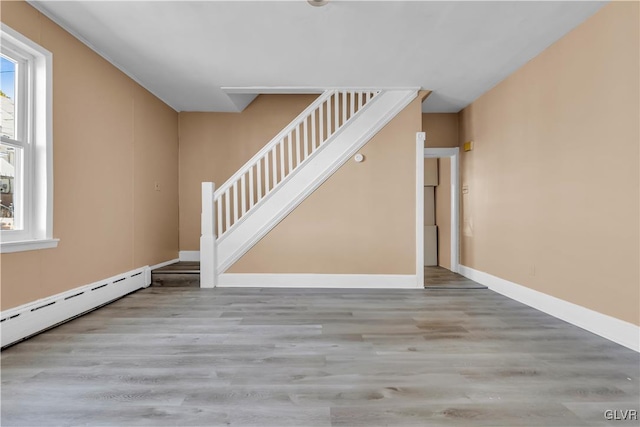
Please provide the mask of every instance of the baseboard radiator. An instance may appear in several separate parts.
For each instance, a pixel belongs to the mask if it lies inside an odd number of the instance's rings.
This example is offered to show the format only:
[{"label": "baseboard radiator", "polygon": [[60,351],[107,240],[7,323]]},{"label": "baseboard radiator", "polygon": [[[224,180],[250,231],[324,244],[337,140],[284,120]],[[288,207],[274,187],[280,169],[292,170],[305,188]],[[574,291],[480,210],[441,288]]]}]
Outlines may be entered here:
[{"label": "baseboard radiator", "polygon": [[151,282],[151,269],[148,265],[110,278],[79,287],[68,291],[14,308],[0,312],[0,339],[2,348],[16,343],[43,331],[93,310],[135,291],[149,286]]}]

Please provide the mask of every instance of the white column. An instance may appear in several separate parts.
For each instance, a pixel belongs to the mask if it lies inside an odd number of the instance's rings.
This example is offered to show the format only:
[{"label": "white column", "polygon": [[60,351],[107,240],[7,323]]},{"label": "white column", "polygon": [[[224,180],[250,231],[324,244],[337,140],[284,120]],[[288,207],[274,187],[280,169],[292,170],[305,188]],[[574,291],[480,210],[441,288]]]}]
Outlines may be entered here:
[{"label": "white column", "polygon": [[216,262],[216,241],[217,239],[214,225],[216,223],[214,203],[215,184],[211,182],[202,182],[202,189],[201,231],[200,246],[200,288],[214,288],[217,283]]},{"label": "white column", "polygon": [[415,218],[416,222],[416,288],[424,288],[424,187],[424,160],[425,156],[424,147],[426,136],[425,132],[416,132],[416,214]]}]

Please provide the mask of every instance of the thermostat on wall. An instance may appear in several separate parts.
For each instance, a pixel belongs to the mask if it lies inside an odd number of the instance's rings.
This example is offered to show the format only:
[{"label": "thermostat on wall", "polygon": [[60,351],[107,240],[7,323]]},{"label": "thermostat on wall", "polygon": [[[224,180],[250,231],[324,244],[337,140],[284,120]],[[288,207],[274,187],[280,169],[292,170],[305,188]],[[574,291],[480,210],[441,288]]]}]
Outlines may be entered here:
[{"label": "thermostat on wall", "polygon": [[360,161],[361,163],[364,159],[364,156],[361,154],[359,153],[354,156],[354,160],[359,163]]}]

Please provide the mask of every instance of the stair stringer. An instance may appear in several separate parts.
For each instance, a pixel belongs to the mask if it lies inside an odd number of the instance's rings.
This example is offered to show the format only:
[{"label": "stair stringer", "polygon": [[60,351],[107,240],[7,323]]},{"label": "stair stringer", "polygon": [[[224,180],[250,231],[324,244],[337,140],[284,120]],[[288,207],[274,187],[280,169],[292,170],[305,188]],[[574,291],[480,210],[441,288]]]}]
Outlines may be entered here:
[{"label": "stair stringer", "polygon": [[222,274],[237,261],[333,174],[412,101],[417,97],[417,90],[384,90],[374,100],[330,141],[291,176],[288,181],[270,193],[268,199],[245,214],[242,221],[219,240],[217,244],[217,274]]}]

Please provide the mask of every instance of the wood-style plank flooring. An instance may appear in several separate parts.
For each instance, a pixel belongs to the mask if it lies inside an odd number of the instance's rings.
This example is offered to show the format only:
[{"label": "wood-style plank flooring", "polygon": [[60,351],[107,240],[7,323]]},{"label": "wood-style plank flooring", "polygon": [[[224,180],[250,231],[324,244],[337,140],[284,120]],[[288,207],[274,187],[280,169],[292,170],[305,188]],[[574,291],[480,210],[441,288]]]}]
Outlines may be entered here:
[{"label": "wood-style plank flooring", "polygon": [[638,425],[638,421],[606,421],[604,410],[639,410],[640,355],[604,339],[487,290],[408,290],[214,289],[153,287],[137,292],[96,311],[5,350],[1,355],[2,389],[1,426],[161,426],[165,425],[300,426],[557,426]]}]

